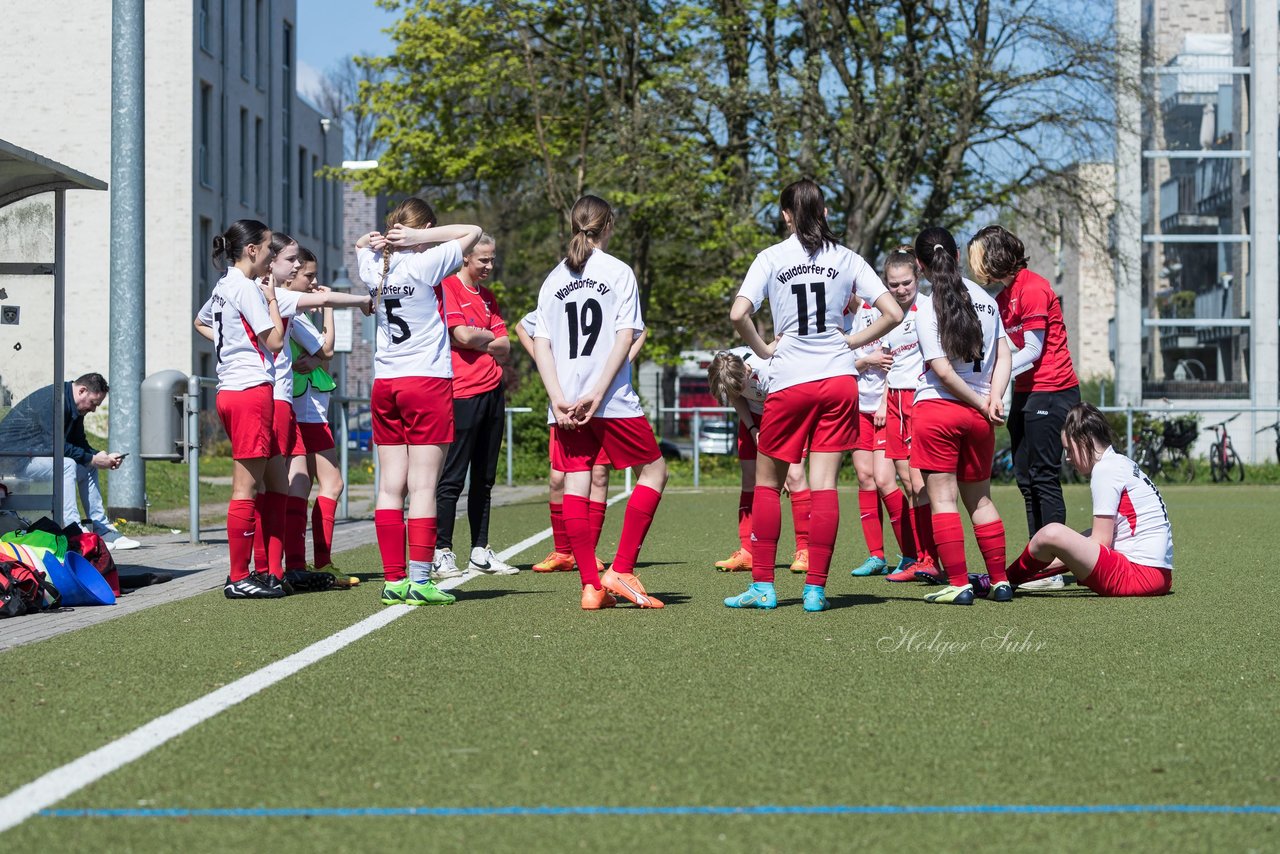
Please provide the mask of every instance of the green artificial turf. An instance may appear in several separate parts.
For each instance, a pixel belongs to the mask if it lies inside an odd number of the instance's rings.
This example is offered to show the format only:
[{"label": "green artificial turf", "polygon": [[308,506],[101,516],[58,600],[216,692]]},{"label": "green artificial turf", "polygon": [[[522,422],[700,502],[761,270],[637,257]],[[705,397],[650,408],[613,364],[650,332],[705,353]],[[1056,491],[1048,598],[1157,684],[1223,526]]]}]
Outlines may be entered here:
[{"label": "green artificial turf", "polygon": [[[1276,488],[1166,488],[1177,544],[1174,594],[1163,599],[1103,600],[1077,588],[966,608],[926,605],[923,587],[847,576],[864,555],[852,493],[847,495],[826,614],[804,614],[798,604],[803,579],[781,572],[776,612],[731,612],[719,600],[746,587],[748,575],[715,573],[710,565],[734,548],[736,492],[675,493],[665,499],[641,559],[640,577],[669,604],[663,611],[580,612],[576,574],[482,578],[467,583],[456,606],[415,611],[220,715],[68,798],[59,808],[644,806],[1058,804],[1280,804],[1274,607],[1263,595]],[[1280,838],[1280,816],[1145,815],[652,816],[257,818],[33,818],[3,837],[5,847],[164,850],[732,850],[1186,850],[1274,848]],[[6,791],[219,686],[378,611],[376,582],[353,590],[261,603],[229,603],[214,592],[2,654],[9,674],[3,708],[12,732],[41,732],[40,749],[0,768],[0,788]],[[494,545],[515,541],[545,525],[545,503],[495,510]],[[1019,495],[998,489],[1013,554],[1026,540]],[[1073,525],[1087,525],[1087,487],[1071,487],[1067,497]],[[369,547],[342,556],[344,567],[372,572],[377,550]],[[616,543],[621,506],[611,511],[604,541]],[[520,557],[525,566],[546,552],[541,543]]]}]

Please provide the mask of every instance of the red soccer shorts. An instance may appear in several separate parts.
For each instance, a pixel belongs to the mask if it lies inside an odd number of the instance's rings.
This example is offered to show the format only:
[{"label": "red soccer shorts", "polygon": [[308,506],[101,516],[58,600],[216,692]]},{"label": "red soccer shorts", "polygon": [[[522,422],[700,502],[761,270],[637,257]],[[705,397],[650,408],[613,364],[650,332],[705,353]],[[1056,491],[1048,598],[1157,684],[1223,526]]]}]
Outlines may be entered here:
[{"label": "red soccer shorts", "polygon": [[662,456],[648,420],[642,416],[624,418],[593,418],[575,430],[565,430],[557,426],[551,429],[555,435],[551,445],[551,463],[553,468],[566,472],[589,471],[594,464],[608,464],[619,470],[653,462]]},{"label": "red soccer shorts", "polygon": [[264,384],[243,390],[224,390],[216,393],[216,408],[226,433],[231,442],[233,459],[267,458],[272,455],[272,384]]},{"label": "red soccer shorts", "polygon": [[738,457],[740,461],[756,461],[758,450],[756,441],[751,434],[751,427],[759,427],[761,416],[756,413],[752,412],[750,422],[740,420],[738,425],[737,444]]},{"label": "red soccer shorts", "polygon": [[887,441],[886,427],[875,428],[873,414],[858,411],[858,433],[854,450],[870,451],[885,450]]},{"label": "red soccer shorts", "polygon": [[886,425],[886,458],[894,460],[909,460],[912,434],[911,419],[914,391],[910,389],[888,389],[888,407]]},{"label": "red soccer shorts", "polygon": [[451,443],[454,438],[454,414],[451,379],[430,377],[375,378],[371,396],[371,407],[374,443],[378,445],[434,445]]},{"label": "red soccer shorts", "polygon": [[318,453],[333,449],[337,446],[328,422],[307,423],[297,422],[297,438],[295,448],[295,452],[300,448],[308,454]]},{"label": "red soccer shorts", "polygon": [[1172,570],[1134,563],[1125,554],[1100,545],[1100,554],[1092,572],[1080,583],[1102,596],[1114,597],[1123,596],[1158,596],[1170,593],[1172,582]]},{"label": "red soccer shorts", "polygon": [[302,451],[297,444],[297,424],[296,417],[291,404],[287,401],[273,399],[272,444],[272,456],[292,456]]},{"label": "red soccer shorts", "polygon": [[844,375],[799,384],[768,395],[757,444],[760,452],[776,459],[791,463],[802,462],[806,449],[812,453],[843,452],[854,448],[857,440],[858,390],[854,375]]},{"label": "red soccer shorts", "polygon": [[968,405],[955,401],[940,399],[928,399],[913,406],[913,433],[910,460],[911,466],[920,470],[955,473],[959,482],[978,482],[990,479],[995,441],[994,429],[983,415]]},{"label": "red soccer shorts", "polygon": [[[549,459],[553,461],[557,458],[558,449],[557,428],[555,424],[550,425],[549,446]],[[603,447],[601,447],[593,463],[594,466],[612,466],[609,458]]]}]

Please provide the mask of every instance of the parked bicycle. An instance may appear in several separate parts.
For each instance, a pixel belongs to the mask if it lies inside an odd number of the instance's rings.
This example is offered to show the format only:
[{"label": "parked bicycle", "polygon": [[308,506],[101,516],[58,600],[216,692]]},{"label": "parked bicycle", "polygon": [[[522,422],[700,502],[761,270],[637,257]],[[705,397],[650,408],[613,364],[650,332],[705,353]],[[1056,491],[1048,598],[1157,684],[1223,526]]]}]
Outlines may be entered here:
[{"label": "parked bicycle", "polygon": [[1229,480],[1243,481],[1245,472],[1243,464],[1233,448],[1227,428],[1227,424],[1239,417],[1239,412],[1230,418],[1203,429],[1214,432],[1215,438],[1209,453],[1210,474],[1214,482]]},{"label": "parked bicycle", "polygon": [[1280,462],[1280,421],[1277,422],[1259,429],[1255,433],[1261,433],[1269,430],[1273,430],[1275,434],[1276,450],[1276,457],[1278,462]]},{"label": "parked bicycle", "polygon": [[1153,422],[1141,427],[1134,439],[1134,461],[1152,478],[1159,476],[1166,482],[1191,482],[1195,476],[1195,463],[1190,454],[1191,447],[1197,434],[1197,420],[1195,416],[1183,416]]}]

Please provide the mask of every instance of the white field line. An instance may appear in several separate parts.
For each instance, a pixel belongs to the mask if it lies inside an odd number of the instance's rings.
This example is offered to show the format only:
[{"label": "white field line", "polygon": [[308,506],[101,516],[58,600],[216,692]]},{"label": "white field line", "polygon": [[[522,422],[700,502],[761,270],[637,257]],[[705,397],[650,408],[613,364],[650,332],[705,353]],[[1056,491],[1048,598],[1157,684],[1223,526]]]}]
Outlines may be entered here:
[{"label": "white field line", "polygon": [[[0,833],[9,829],[207,720],[415,610],[413,606],[397,605],[388,607],[341,631],[155,719],[114,741],[50,772],[0,798]],[[507,560],[552,535],[548,527],[496,555],[499,560]],[[455,588],[481,573],[470,570],[461,577],[440,582],[438,586],[445,590]],[[629,495],[622,491],[607,502],[612,505]]]}]

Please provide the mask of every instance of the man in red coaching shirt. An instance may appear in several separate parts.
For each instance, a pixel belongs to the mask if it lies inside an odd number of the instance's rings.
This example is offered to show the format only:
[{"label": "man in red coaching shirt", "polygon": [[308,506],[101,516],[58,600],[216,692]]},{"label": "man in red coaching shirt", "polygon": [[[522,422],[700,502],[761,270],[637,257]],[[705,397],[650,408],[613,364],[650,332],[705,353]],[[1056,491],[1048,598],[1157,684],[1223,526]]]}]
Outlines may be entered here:
[{"label": "man in red coaching shirt", "polygon": [[505,399],[502,368],[511,353],[508,331],[493,293],[479,284],[491,275],[496,252],[494,237],[484,233],[470,251],[457,274],[443,280],[446,325],[449,331],[452,355],[455,438],[450,447],[437,488],[438,537],[434,577],[442,579],[463,574],[452,547],[457,502],[469,471],[468,512],[472,543],[468,567],[488,574],[514,574],[517,569],[497,559],[489,543],[490,497],[503,435]]}]

